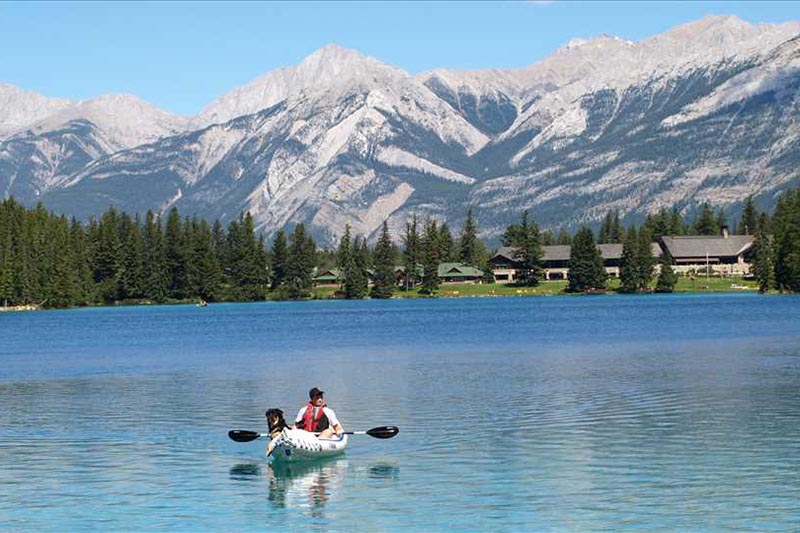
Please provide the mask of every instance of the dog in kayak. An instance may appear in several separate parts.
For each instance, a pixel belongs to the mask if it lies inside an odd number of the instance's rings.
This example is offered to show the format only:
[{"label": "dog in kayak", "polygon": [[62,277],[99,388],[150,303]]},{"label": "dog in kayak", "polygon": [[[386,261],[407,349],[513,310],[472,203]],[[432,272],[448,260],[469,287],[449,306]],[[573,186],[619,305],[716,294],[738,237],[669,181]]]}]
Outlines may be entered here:
[{"label": "dog in kayak", "polygon": [[284,418],[283,410],[272,408],[274,409],[268,409],[265,414],[267,420],[269,437],[274,440],[284,429],[289,427]]},{"label": "dog in kayak", "polygon": [[[283,411],[279,409],[268,409],[265,414],[268,426],[268,434],[270,441],[267,447],[267,457],[271,456],[276,447],[280,445],[309,452],[319,452],[323,450],[316,434],[300,429],[295,429],[288,425],[285,420],[283,415]],[[346,438],[344,441],[346,445]]]},{"label": "dog in kayak", "polygon": [[268,426],[268,435],[271,440],[267,447],[267,457],[271,455],[277,441],[285,429],[289,428],[289,427],[284,418],[283,410],[273,408],[267,410],[265,414]]}]

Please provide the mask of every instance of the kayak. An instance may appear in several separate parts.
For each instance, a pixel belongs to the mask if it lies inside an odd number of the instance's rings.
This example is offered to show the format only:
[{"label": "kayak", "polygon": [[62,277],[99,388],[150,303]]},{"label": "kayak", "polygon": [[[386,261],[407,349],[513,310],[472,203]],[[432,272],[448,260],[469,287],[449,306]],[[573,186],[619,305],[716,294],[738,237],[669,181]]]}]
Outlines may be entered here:
[{"label": "kayak", "polygon": [[347,435],[329,438],[320,438],[313,433],[298,429],[285,428],[271,443],[274,447],[271,457],[274,462],[294,462],[307,461],[339,455],[344,452],[348,442]]}]

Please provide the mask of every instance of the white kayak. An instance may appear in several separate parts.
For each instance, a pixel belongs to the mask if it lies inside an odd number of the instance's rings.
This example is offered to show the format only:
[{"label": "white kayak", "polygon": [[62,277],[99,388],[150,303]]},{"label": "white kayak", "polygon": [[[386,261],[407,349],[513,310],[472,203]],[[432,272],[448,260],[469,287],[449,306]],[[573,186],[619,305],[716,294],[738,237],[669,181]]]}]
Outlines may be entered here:
[{"label": "white kayak", "polygon": [[293,429],[285,428],[281,434],[269,443],[274,446],[271,456],[275,462],[291,462],[306,461],[339,455],[344,452],[348,442],[347,435],[329,438],[319,438],[316,434],[299,429]]}]

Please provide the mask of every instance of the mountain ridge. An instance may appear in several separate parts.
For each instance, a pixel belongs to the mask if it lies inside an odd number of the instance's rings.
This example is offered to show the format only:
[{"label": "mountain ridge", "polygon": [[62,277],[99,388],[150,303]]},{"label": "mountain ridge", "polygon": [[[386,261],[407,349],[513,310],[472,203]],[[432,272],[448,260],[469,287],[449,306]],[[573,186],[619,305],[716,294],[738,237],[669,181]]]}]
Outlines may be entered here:
[{"label": "mountain ridge", "polygon": [[0,191],[29,203],[39,200],[62,212],[87,218],[112,204],[128,210],[162,210],[173,206],[225,221],[248,209],[266,234],[303,221],[325,242],[333,242],[347,224],[371,236],[386,217],[398,232],[412,213],[457,223],[469,204],[475,206],[488,236],[495,235],[527,207],[547,226],[595,223],[612,207],[632,221],[655,209],[675,205],[688,212],[706,198],[734,209],[750,193],[768,204],[776,192],[797,182],[800,76],[800,23],[755,26],[734,17],[707,17],[635,43],[611,36],[572,40],[542,60],[523,68],[468,71],[438,69],[414,75],[364,54],[335,45],[325,46],[292,67],[277,69],[223,95],[194,117],[176,116],[129,95],[103,96],[83,101],[52,99],[0,84]]}]

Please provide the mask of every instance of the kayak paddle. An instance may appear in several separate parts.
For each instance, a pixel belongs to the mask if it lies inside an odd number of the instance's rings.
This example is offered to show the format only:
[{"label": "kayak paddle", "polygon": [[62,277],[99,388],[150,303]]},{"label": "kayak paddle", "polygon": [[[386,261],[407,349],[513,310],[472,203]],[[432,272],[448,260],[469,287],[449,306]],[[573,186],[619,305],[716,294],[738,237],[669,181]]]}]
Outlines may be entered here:
[{"label": "kayak paddle", "polygon": [[[374,438],[383,439],[391,438],[398,434],[399,430],[398,426],[380,426],[364,431],[347,431],[343,434],[350,435],[361,435],[365,434]],[[249,442],[261,438],[270,436],[268,434],[245,430],[232,430],[228,432],[229,438],[237,442]]]},{"label": "kayak paddle", "polygon": [[264,434],[256,432],[245,430],[232,430],[228,432],[229,438],[237,442],[249,442],[257,439],[263,437],[268,437],[268,434],[264,433]]}]

